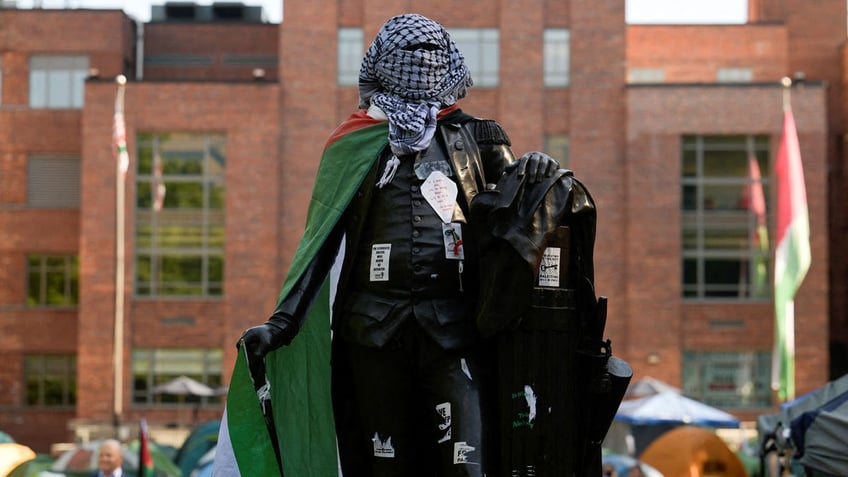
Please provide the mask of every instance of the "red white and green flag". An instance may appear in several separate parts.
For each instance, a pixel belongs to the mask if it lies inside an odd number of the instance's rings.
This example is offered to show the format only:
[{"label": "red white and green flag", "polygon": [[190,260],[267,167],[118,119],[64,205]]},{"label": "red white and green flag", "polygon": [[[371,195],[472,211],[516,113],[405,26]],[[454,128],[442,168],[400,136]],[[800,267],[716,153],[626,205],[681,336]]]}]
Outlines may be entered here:
[{"label": "red white and green flag", "polygon": [[126,129],[124,111],[124,94],[125,88],[123,84],[119,84],[115,104],[113,130],[113,145],[117,157],[119,172],[125,177],[129,167],[129,157],[127,149],[126,133]]},{"label": "red white and green flag", "polygon": [[154,477],[154,466],[150,449],[149,433],[146,419],[142,418],[140,422],[139,453],[139,468],[138,477]]},{"label": "red white and green flag", "polygon": [[795,124],[791,108],[784,109],[783,132],[776,163],[777,205],[776,245],[774,271],[775,325],[775,343],[772,364],[772,385],[781,401],[795,399],[795,339],[794,298],[811,264],[810,231],[806,192],[802,162]]}]

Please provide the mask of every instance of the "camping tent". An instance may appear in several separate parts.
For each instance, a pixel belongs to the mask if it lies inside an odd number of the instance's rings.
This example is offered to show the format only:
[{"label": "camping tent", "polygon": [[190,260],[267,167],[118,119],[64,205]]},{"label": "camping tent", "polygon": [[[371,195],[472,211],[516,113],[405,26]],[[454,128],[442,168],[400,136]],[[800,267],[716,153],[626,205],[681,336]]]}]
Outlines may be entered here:
[{"label": "camping tent", "polygon": [[848,432],[848,390],[815,409],[805,412],[790,422],[790,434],[791,444],[800,463],[805,468],[827,473],[833,475],[848,475],[848,454],[845,449]]},{"label": "camping tent", "polygon": [[24,462],[35,458],[36,454],[32,449],[24,445],[16,443],[10,443],[0,443],[0,476],[7,476],[15,467]]},{"label": "camping tent", "polygon": [[848,373],[818,389],[782,405],[780,411],[775,414],[758,416],[757,429],[760,436],[760,452],[763,457],[773,452],[788,457],[792,456],[803,466],[809,469],[834,475],[848,475],[848,459],[845,455],[845,436],[848,434]]},{"label": "camping tent", "polygon": [[[618,451],[640,456],[650,443],[663,434],[679,426],[690,425],[718,428],[739,428],[740,420],[728,413],[672,391],[667,391],[645,397],[622,402],[615,417],[615,421],[603,445]],[[624,441],[627,445],[622,445],[621,435],[625,435]]]},{"label": "camping tent", "polygon": [[632,424],[688,424],[712,427],[731,428],[739,428],[740,420],[729,413],[671,391],[667,391],[658,394],[638,399],[623,401],[614,419]]},{"label": "camping tent", "polygon": [[748,475],[743,464],[735,454],[722,439],[709,429],[693,426],[680,426],[664,434],[650,444],[640,458],[644,462],[654,467],[666,477],[690,476],[695,477],[744,477]]}]

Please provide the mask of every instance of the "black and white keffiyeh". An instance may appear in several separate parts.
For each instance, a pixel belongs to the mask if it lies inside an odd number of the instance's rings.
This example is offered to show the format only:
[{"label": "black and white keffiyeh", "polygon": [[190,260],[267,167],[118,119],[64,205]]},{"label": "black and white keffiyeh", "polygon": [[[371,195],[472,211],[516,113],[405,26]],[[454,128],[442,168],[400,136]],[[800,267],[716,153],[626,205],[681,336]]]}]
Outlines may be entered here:
[{"label": "black and white keffiyeh", "polygon": [[428,146],[435,132],[436,117],[440,109],[451,105],[464,96],[472,82],[469,71],[460,52],[444,27],[435,21],[418,14],[403,14],[389,19],[380,30],[363,59],[359,77],[360,108],[367,108],[373,104],[385,113],[389,121],[389,141],[393,153],[398,156],[423,150]]}]

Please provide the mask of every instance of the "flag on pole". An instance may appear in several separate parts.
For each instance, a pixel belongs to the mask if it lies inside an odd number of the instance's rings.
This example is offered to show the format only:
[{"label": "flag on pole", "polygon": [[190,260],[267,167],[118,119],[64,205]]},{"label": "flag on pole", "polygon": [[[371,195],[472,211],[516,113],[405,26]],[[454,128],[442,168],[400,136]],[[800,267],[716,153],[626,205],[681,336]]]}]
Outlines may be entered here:
[{"label": "flag on pole", "polygon": [[775,343],[772,364],[772,385],[781,401],[795,399],[795,388],[794,359],[795,355],[794,334],[795,325],[794,314],[794,297],[810,266],[811,260],[809,219],[802,161],[792,110],[787,105],[784,109],[783,131],[776,164],[777,198],[777,218],[774,274],[775,322]]},{"label": "flag on pole", "polygon": [[150,450],[149,441],[149,434],[146,419],[142,418],[140,421],[139,454],[139,468],[138,477],[154,477],[154,466]]},{"label": "flag on pole", "polygon": [[113,131],[113,141],[118,162],[120,174],[125,175],[129,167],[129,157],[127,149],[126,136],[126,129],[124,113],[124,95],[126,79],[122,76],[118,76],[118,90],[115,103]]},{"label": "flag on pole", "polygon": [[163,169],[161,156],[157,152],[154,156],[153,161],[153,181],[151,189],[153,209],[158,212],[162,210],[166,193],[166,187],[164,183],[162,175]]}]

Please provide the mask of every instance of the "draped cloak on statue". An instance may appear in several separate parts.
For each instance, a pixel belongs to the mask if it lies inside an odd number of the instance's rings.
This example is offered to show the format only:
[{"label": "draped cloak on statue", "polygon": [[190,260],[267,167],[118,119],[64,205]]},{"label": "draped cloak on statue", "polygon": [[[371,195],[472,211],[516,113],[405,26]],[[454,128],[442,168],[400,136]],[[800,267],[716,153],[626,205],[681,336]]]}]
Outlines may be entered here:
[{"label": "draped cloak on statue", "polygon": [[[335,282],[331,273],[326,280],[301,329],[292,343],[268,354],[266,362],[272,406],[285,477],[325,477],[339,475],[335,431],[330,389],[331,308]],[[338,222],[354,195],[388,143],[388,122],[369,117],[364,109],[353,114],[334,131],[326,145],[319,165],[307,214],[306,226],[281,291],[278,303],[288,295]],[[240,351],[232,374],[225,411],[220,433],[213,474],[224,477],[279,475],[275,454],[249,373],[245,355]]]}]

